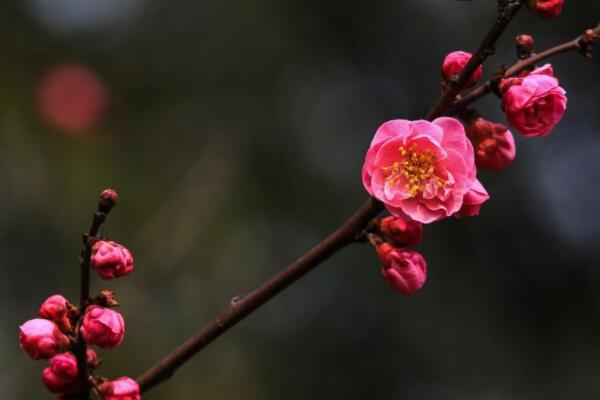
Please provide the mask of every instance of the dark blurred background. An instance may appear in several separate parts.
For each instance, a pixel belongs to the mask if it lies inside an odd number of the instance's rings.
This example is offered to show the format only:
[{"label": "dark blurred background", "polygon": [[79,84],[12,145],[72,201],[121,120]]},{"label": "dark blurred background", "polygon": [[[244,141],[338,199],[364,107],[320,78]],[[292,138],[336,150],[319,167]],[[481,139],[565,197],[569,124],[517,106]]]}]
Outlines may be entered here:
[{"label": "dark blurred background", "polygon": [[[18,348],[18,325],[35,316],[41,301],[57,292],[77,301],[80,234],[88,227],[99,190],[114,184],[122,197],[102,232],[130,247],[138,267],[130,277],[105,283],[94,276],[93,291],[108,287],[118,292],[127,324],[126,341],[117,350],[99,353],[106,361],[100,372],[108,377],[137,376],[226,306],[233,296],[246,293],[324,237],[366,199],[359,175],[365,152],[377,127],[387,119],[424,117],[439,93],[439,65],[449,50],[473,50],[495,18],[495,1],[413,0],[409,1],[293,0],[152,1],[146,0],[11,0],[0,7],[0,249],[3,277],[0,281],[0,394],[3,399],[52,399],[39,382],[44,362],[33,362]],[[429,263],[429,279],[423,290],[408,299],[393,292],[384,284],[375,255],[367,246],[355,246],[335,256],[195,357],[168,382],[146,394],[145,399],[597,399],[600,392],[600,208],[600,55],[591,63],[574,53],[551,60],[569,96],[569,112],[548,138],[517,139],[517,159],[505,173],[479,173],[492,197],[477,219],[452,219],[429,226],[421,249]],[[513,38],[522,32],[535,35],[538,50],[571,38],[600,21],[600,2],[568,0],[561,19],[543,22],[524,10],[517,18],[485,68],[488,79],[499,65],[514,62]],[[489,119],[504,122],[498,100],[490,96],[478,104]]]}]

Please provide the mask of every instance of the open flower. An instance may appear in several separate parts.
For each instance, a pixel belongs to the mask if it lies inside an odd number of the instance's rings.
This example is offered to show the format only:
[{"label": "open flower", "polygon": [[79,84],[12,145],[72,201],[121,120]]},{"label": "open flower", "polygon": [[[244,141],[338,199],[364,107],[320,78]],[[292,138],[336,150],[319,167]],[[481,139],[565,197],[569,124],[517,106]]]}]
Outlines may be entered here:
[{"label": "open flower", "polygon": [[362,172],[362,180],[367,191],[375,198],[383,202],[392,215],[399,217],[424,223],[429,223],[452,215],[461,209],[464,197],[475,182],[476,170],[472,145],[467,138],[462,124],[454,118],[442,117],[431,122],[425,121],[392,120],[385,123],[378,129],[367,153]]},{"label": "open flower", "polygon": [[554,127],[561,119],[566,109],[567,99],[565,90],[559,86],[559,81],[553,74],[553,69],[549,63],[522,77],[508,78],[501,82],[502,100],[502,107],[510,124],[525,136],[544,136],[550,133]]}]

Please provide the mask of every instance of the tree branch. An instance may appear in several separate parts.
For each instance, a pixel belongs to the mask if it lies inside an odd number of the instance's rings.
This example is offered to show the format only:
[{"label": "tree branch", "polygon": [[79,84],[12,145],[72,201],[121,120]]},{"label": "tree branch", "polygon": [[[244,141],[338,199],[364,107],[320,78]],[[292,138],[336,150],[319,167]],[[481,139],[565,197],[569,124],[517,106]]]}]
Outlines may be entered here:
[{"label": "tree branch", "polygon": [[454,102],[456,97],[464,87],[469,78],[486,59],[495,52],[496,43],[508,25],[523,5],[524,0],[499,0],[498,15],[496,21],[458,77],[451,80],[436,103],[427,116],[427,120],[432,120],[438,117],[446,114]]},{"label": "tree branch", "polygon": [[314,247],[293,263],[247,295],[233,301],[226,310],[213,320],[208,323],[176,349],[148,370],[137,379],[142,393],[172,376],[177,368],[183,364],[195,354],[237,323],[315,267],[346,246],[354,242],[369,221],[383,210],[383,205],[377,201],[371,198],[340,227],[323,241]]},{"label": "tree branch", "polygon": [[[354,242],[370,221],[382,211],[384,207],[379,201],[370,198],[349,220],[324,240],[282,271],[250,293],[238,300],[232,302],[224,312],[203,327],[195,334],[140,376],[137,380],[142,393],[171,377],[177,369],[194,355],[230,328],[322,262],[349,244]],[[486,36],[473,56],[458,76],[448,86],[427,117],[430,121],[439,116],[445,114],[453,103],[456,96],[472,74],[487,57],[494,52],[496,42],[523,4],[525,0],[499,0],[498,16],[492,28]]]},{"label": "tree branch", "polygon": [[[591,58],[591,44],[595,41],[597,41],[600,34],[600,22],[595,28],[590,30],[574,39],[545,50],[526,59],[518,61],[506,70],[502,78],[506,78],[514,76],[532,67],[539,62],[560,54],[572,51],[577,51],[583,54],[586,58]],[[498,84],[501,78],[494,78],[473,90],[452,106],[448,114],[453,115],[458,113],[466,107],[492,91],[492,88]]]}]

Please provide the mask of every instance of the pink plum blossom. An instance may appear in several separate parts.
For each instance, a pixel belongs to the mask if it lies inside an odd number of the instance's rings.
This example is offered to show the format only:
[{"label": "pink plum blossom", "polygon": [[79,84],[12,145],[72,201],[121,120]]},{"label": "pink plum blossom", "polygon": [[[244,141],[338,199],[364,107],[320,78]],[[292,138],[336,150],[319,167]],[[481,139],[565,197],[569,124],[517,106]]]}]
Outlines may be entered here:
[{"label": "pink plum blossom", "polygon": [[378,129],[368,150],[362,172],[363,183],[368,193],[384,204],[391,214],[397,217],[424,223],[429,223],[453,215],[462,207],[464,197],[475,182],[476,170],[472,146],[461,123],[456,118],[442,117],[431,122],[425,121],[392,120],[385,123]]},{"label": "pink plum blossom", "polygon": [[504,79],[501,84],[502,96],[502,107],[510,124],[525,136],[544,136],[550,133],[554,127],[562,118],[567,106],[567,99],[565,90],[559,86],[559,81],[553,74],[553,69],[549,63],[522,77]]}]

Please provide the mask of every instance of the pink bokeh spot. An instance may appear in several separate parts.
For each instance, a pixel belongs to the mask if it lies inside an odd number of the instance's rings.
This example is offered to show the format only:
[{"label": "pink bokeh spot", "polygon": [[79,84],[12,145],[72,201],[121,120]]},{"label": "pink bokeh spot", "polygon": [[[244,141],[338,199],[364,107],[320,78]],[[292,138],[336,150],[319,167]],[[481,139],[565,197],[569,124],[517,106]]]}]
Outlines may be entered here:
[{"label": "pink bokeh spot", "polygon": [[47,123],[68,133],[75,134],[84,134],[95,128],[103,117],[105,109],[108,103],[109,92],[105,85],[93,71],[84,66],[63,64],[55,67],[48,71],[39,84],[37,91],[38,108],[41,116]]}]

